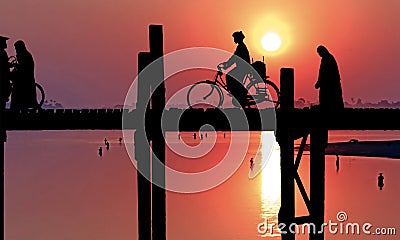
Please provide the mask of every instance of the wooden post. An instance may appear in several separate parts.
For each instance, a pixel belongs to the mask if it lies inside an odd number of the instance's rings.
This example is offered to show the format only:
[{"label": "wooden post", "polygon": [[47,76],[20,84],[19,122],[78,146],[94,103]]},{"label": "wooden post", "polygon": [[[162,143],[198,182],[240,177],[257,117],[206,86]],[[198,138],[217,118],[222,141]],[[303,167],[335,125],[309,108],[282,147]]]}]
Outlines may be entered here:
[{"label": "wooden post", "polygon": [[151,82],[152,93],[152,115],[153,123],[152,148],[153,152],[152,163],[152,216],[153,238],[155,240],[166,240],[166,204],[165,181],[165,143],[163,131],[161,124],[162,113],[165,107],[165,92],[164,75],[163,48],[163,34],[162,25],[150,25],[149,28],[150,52],[152,59],[157,61],[152,63],[152,72],[153,78]]},{"label": "wooden post", "polygon": [[282,240],[291,240],[295,239],[294,234],[289,231],[290,224],[294,222],[295,212],[295,200],[294,177],[294,142],[293,135],[291,131],[291,124],[293,124],[294,96],[294,69],[288,68],[282,68],[280,74],[281,100],[280,115],[277,124],[278,141],[280,146],[281,156],[281,207],[278,218],[280,223],[284,224],[283,231],[287,233],[282,234]]},{"label": "wooden post", "polygon": [[[4,171],[4,165],[5,155],[4,157],[5,151],[4,152],[5,147],[5,143],[7,139],[6,131],[5,116],[5,107],[6,103],[3,100],[2,96],[0,96],[0,149],[1,165],[2,181],[2,185],[1,183],[2,189],[1,188],[2,198],[2,216],[4,216],[4,208],[5,210],[4,199],[5,198],[4,189],[5,178]],[[4,231],[4,223],[3,225],[3,233]],[[0,88],[2,86],[1,82],[0,84]]]},{"label": "wooden post", "polygon": [[[317,230],[320,231],[321,227],[324,222],[325,188],[325,150],[327,138],[327,134],[328,130],[325,126],[324,118],[318,110],[315,115],[314,113],[313,125],[311,129],[310,140],[310,193],[311,213],[310,213],[312,221],[315,225]],[[324,235],[323,231],[321,232],[317,232],[314,234],[310,234],[310,240],[324,240]]]},{"label": "wooden post", "polygon": [[138,76],[138,86],[137,109],[142,115],[137,120],[139,124],[139,128],[135,132],[134,140],[135,148],[135,158],[137,161],[137,183],[138,205],[138,230],[139,240],[151,240],[151,196],[150,173],[150,152],[149,141],[146,136],[146,124],[141,117],[144,116],[149,109],[150,89],[150,80],[145,71],[142,71],[151,61],[150,53],[146,52],[140,52],[138,55],[138,72],[140,73]]},{"label": "wooden post", "polygon": [[[1,139],[0,144],[1,163],[1,173],[2,179],[1,186],[1,190],[3,194],[3,202],[1,211],[3,218],[5,217],[4,214],[5,204],[4,206],[5,200],[5,195],[6,197],[4,190],[4,156],[5,140]],[[1,118],[1,121],[4,121],[4,118]],[[3,225],[3,233],[4,231],[4,223]]]}]

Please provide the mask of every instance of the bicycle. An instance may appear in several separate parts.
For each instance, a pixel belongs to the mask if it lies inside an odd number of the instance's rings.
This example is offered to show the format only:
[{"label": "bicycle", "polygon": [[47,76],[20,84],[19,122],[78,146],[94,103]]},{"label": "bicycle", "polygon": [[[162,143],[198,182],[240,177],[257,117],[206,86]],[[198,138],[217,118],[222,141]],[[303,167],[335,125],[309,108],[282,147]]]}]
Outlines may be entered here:
[{"label": "bicycle", "polygon": [[[39,84],[35,82],[36,91],[37,101],[38,104],[34,107],[32,108],[36,109],[40,109],[43,104],[45,100],[45,93],[43,87]],[[15,56],[10,56],[8,61],[11,71],[11,75],[14,76],[16,75],[18,64],[18,62]],[[13,79],[11,79],[11,88],[13,84]],[[12,91],[11,89],[11,93],[12,95]]]},{"label": "bicycle", "polygon": [[[262,61],[257,61],[252,64],[253,68],[245,77],[244,81],[246,90],[248,91],[248,101],[247,108],[265,101],[273,105],[275,109],[279,107],[280,101],[280,93],[279,89],[274,82],[270,81],[265,71],[265,65]],[[222,71],[223,65],[219,64],[217,67],[218,70],[213,80],[206,80],[197,82],[190,87],[187,94],[187,102],[190,108],[201,107],[205,105],[212,105],[218,108],[222,106],[224,99],[224,94],[222,90],[223,89],[228,92],[229,97],[232,95],[222,77],[223,73]],[[210,98],[215,98],[213,101],[206,103],[204,101]],[[256,73],[260,74],[261,78],[255,77]]]}]

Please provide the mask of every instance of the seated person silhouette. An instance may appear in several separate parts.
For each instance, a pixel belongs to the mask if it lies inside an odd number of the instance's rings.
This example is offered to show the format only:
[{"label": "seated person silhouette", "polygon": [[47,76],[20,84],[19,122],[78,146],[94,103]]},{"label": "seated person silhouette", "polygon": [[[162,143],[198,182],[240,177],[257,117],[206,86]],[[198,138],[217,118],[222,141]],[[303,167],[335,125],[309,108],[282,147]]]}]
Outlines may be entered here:
[{"label": "seated person silhouette", "polygon": [[249,52],[246,46],[243,41],[245,37],[242,31],[237,31],[232,34],[233,40],[238,45],[233,55],[225,62],[221,63],[224,69],[231,67],[234,63],[236,66],[226,74],[226,83],[228,89],[232,95],[232,102],[235,106],[240,107],[238,106],[244,107],[248,105],[247,95],[247,91],[243,84],[244,78],[249,72],[250,57]]}]

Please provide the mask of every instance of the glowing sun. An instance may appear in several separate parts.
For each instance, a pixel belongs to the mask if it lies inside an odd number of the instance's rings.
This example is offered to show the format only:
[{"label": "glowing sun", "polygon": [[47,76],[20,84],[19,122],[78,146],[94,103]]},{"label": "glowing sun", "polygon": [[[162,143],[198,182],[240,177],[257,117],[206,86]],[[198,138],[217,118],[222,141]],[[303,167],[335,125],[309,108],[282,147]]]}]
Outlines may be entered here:
[{"label": "glowing sun", "polygon": [[282,42],[280,37],[277,33],[273,32],[268,32],[262,37],[261,42],[263,48],[268,51],[272,52],[278,50],[280,47]]}]

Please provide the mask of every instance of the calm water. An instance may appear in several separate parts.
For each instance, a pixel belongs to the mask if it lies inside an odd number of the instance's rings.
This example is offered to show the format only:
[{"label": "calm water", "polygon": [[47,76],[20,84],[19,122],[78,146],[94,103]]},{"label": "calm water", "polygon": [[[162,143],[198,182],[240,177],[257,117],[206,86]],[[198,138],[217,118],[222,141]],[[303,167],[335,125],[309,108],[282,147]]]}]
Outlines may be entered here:
[{"label": "calm water", "polygon": [[[51,239],[82,240],[137,239],[137,214],[136,171],[123,144],[119,146],[118,139],[123,134],[119,131],[43,131],[39,132],[9,132],[6,147],[5,176],[5,239],[10,240],[31,239],[36,240]],[[277,223],[277,215],[280,205],[279,145],[275,146],[269,162],[263,172],[253,179],[249,179],[249,159],[254,156],[256,169],[266,157],[256,148],[263,140],[263,133],[254,131],[243,163],[233,176],[221,185],[205,192],[190,194],[167,192],[167,229],[168,239],[280,239],[279,231],[276,227],[265,234],[260,234],[256,227],[266,219],[270,225]],[[340,157],[340,170],[336,173],[335,156],[326,156],[326,221],[338,222],[336,214],[341,211],[346,212],[348,218],[345,222],[369,223],[373,225],[371,231],[377,227],[396,227],[397,236],[326,234],[326,239],[398,239],[400,234],[399,206],[400,194],[400,161],[391,159],[360,157]],[[229,147],[230,133],[223,139],[223,133],[210,133],[202,142],[216,141],[211,153],[196,160],[182,158],[171,151],[167,151],[167,164],[175,169],[190,172],[203,171],[217,164]],[[400,131],[331,131],[330,141],[347,141],[353,138],[364,140],[400,139]],[[200,139],[193,140],[192,133],[183,133],[180,141],[175,133],[170,133],[167,137],[173,145],[183,141],[192,146],[199,144]],[[309,156],[304,154],[299,170],[304,186],[308,189]],[[307,211],[297,189],[296,215],[306,215]],[[385,185],[382,191],[377,188],[377,177],[379,172],[383,172],[385,177]],[[110,151],[105,150],[104,143],[105,136],[111,142]],[[103,146],[104,154],[101,158],[97,152],[99,146]],[[309,239],[306,235],[299,234],[298,239]],[[242,133],[234,133],[236,138],[240,138]]]}]

